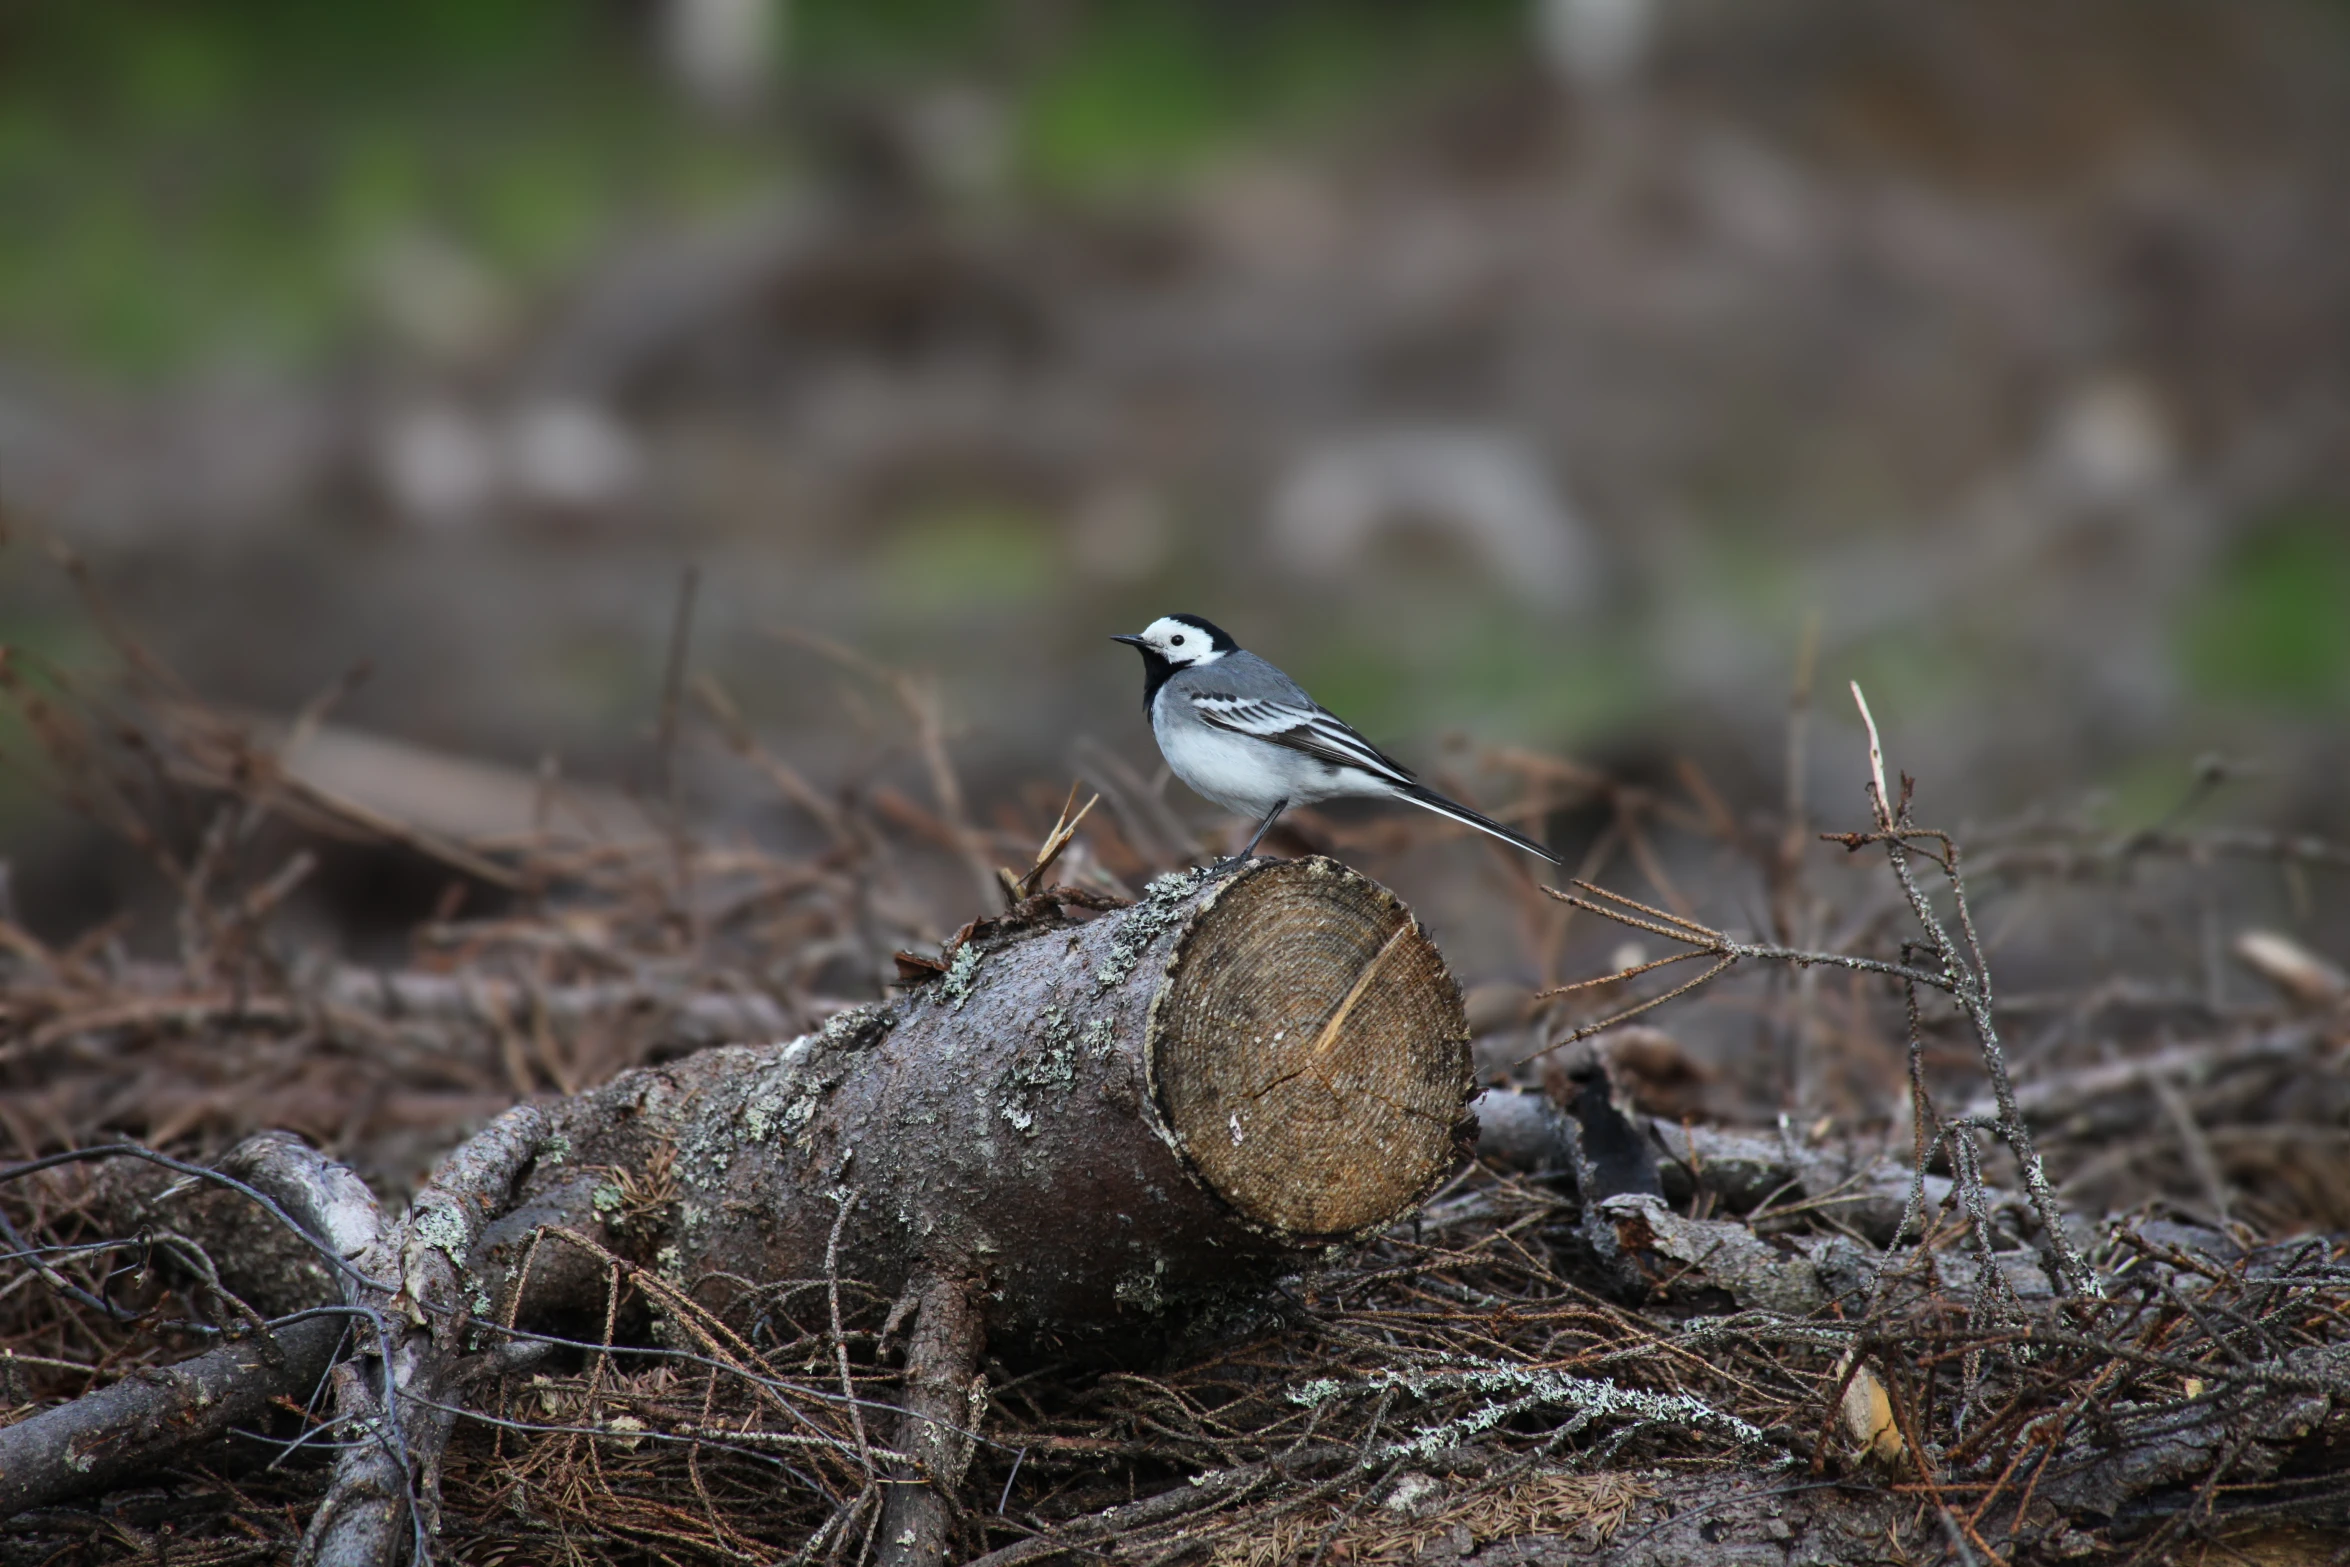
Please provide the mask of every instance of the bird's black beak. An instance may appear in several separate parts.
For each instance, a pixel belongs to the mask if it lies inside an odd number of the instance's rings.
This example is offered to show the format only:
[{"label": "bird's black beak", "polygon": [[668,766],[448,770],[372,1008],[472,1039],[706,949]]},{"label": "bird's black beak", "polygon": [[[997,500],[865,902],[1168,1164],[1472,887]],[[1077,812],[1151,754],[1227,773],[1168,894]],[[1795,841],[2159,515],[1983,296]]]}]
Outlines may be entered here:
[{"label": "bird's black beak", "polygon": [[1146,638],[1139,634],[1117,634],[1112,636],[1111,640],[1132,646],[1141,647],[1146,645]]}]

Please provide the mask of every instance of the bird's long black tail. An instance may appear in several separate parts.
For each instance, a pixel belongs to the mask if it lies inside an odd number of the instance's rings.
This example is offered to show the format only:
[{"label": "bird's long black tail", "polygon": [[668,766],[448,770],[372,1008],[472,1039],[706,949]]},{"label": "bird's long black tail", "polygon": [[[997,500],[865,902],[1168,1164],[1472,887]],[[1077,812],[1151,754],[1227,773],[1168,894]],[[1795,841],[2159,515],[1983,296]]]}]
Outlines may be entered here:
[{"label": "bird's long black tail", "polygon": [[1555,865],[1564,865],[1563,861],[1535,841],[1415,782],[1395,787],[1395,797],[1482,831],[1538,856]]}]

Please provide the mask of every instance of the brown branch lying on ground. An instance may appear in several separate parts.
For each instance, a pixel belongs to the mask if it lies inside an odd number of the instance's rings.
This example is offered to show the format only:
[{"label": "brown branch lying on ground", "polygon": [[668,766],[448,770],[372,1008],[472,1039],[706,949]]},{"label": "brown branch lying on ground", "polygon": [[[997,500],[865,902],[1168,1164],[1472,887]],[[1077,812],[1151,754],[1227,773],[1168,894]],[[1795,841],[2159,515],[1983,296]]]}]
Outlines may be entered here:
[{"label": "brown branch lying on ground", "polygon": [[[1925,1089],[1916,991],[1921,986],[1947,994],[1960,1006],[1977,1038],[1980,1058],[1991,1083],[1996,1111],[1987,1126],[2015,1152],[2023,1181],[2067,1294],[2092,1299],[2101,1289],[2066,1229],[2063,1212],[2018,1106],[1999,1034],[1989,968],[1969,908],[1957,847],[1946,833],[1916,826],[1908,817],[1914,782],[1904,774],[1899,801],[1887,798],[1882,750],[1873,718],[1856,682],[1852,692],[1868,731],[1871,774],[1867,787],[1876,825],[1872,832],[1820,834],[1852,851],[1880,845],[1925,941],[1918,945],[1932,966],[1910,962],[1911,944],[1904,943],[1902,961],[1738,941],[1723,932],[1578,879],[1579,894],[1545,888],[1552,898],[1615,923],[1676,942],[1688,950],[1595,979],[1540,993],[1552,997],[1597,984],[1610,984],[1691,959],[1712,958],[1711,966],[1680,985],[1562,1034],[1525,1060],[1593,1036],[1703,986],[1743,961],[1783,963],[1799,968],[1830,967],[1891,978],[1902,986],[1907,1002],[1914,1124],[1916,1131],[1914,1211],[1904,1219],[1903,1234],[1923,1223],[1925,1169],[1946,1145],[1961,1159],[1962,1189],[1969,1204],[1981,1206],[1980,1182],[1970,1177],[1974,1149],[1962,1139],[1970,1122],[1940,1116]],[[1911,864],[1920,843],[1937,846],[1928,857],[1944,875],[1955,905],[1957,936],[1928,899]]]},{"label": "brown branch lying on ground", "polygon": [[338,1020],[361,1028],[386,1023],[469,1024],[499,1029],[532,1018],[565,1021],[650,1013],[678,1042],[697,1045],[749,1038],[775,1038],[792,1032],[791,1021],[774,1001],[760,993],[692,989],[656,978],[544,987],[501,977],[337,968],[283,995],[258,996],[217,988],[194,991],[178,988],[184,971],[158,965],[130,968],[115,976],[115,989],[92,996],[53,992],[40,1003],[48,1014],[0,1049],[0,1059],[28,1058],[108,1032],[165,1026],[191,1033],[222,1027],[294,1027]]}]

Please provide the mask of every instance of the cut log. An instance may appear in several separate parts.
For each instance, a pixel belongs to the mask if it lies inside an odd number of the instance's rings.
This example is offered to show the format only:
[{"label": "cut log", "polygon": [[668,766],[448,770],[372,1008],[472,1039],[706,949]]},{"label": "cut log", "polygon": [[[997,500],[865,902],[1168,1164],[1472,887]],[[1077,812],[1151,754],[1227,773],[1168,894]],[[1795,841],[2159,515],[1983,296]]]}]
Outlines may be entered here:
[{"label": "cut log", "polygon": [[[944,975],[787,1044],[717,1049],[633,1073],[552,1109],[558,1160],[543,1158],[480,1260],[493,1293],[543,1224],[591,1230],[600,1244],[689,1284],[705,1269],[769,1279],[822,1277],[830,1247],[839,1272],[893,1296],[921,1277],[974,1277],[990,1342],[1117,1334],[1150,1323],[1179,1302],[1247,1287],[1301,1251],[1364,1234],[1409,1211],[1461,1158],[1471,1075],[1461,995],[1433,944],[1392,894],[1332,861],[1313,858],[1161,877],[1142,902],[1081,926],[1061,923],[974,939],[954,950]],[[542,1248],[530,1276],[557,1292],[600,1300],[596,1263],[581,1253],[566,1264]],[[615,1172],[668,1170],[666,1189],[631,1201]]]}]

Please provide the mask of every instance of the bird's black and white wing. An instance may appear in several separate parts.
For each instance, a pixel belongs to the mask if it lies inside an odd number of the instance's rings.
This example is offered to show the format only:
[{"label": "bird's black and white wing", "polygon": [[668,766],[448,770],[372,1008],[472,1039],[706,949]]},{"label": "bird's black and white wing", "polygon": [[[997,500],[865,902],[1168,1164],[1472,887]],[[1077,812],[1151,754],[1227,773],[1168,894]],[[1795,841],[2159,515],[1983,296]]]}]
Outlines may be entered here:
[{"label": "bird's black and white wing", "polygon": [[1216,728],[1279,745],[1334,766],[1356,770],[1402,789],[1416,788],[1418,782],[1410,771],[1384,754],[1350,726],[1317,704],[1197,688],[1182,695],[1198,718]]},{"label": "bird's black and white wing", "polygon": [[1477,829],[1554,863],[1562,862],[1538,842],[1432,790],[1345,723],[1307,698],[1293,700],[1271,695],[1246,695],[1204,687],[1181,693],[1177,699],[1188,703],[1194,716],[1212,728],[1274,744],[1361,776],[1370,787],[1359,792],[1382,792]]}]

